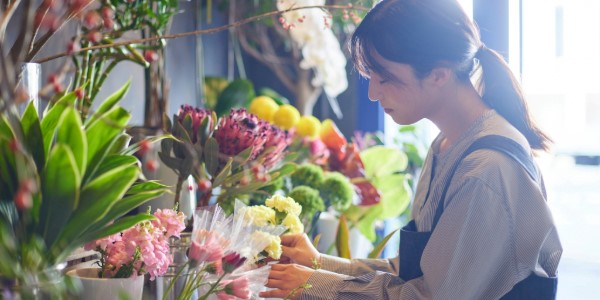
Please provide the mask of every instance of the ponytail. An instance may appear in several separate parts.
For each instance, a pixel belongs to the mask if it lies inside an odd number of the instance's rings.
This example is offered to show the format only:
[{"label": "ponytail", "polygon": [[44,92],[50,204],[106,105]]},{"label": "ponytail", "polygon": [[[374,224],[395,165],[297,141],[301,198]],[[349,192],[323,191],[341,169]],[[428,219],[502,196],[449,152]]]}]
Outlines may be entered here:
[{"label": "ponytail", "polygon": [[474,56],[479,60],[479,66],[481,69],[481,75],[476,85],[477,90],[479,91],[484,102],[500,114],[525,136],[532,149],[548,151],[552,142],[551,138],[538,127],[533,120],[526,103],[521,86],[504,60],[497,52],[482,45]]}]

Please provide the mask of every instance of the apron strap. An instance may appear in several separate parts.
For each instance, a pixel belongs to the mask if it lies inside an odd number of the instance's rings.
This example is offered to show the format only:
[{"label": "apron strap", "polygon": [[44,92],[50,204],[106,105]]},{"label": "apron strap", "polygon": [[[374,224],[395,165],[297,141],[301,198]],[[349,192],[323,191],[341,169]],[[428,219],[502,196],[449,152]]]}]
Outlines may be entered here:
[{"label": "apron strap", "polygon": [[474,152],[481,149],[488,149],[500,152],[515,160],[517,162],[523,167],[532,179],[537,179],[539,175],[533,161],[531,154],[515,141],[507,137],[496,135],[488,135],[478,139],[471,144],[456,161],[452,167],[449,173],[448,179],[445,184],[444,188],[440,197],[440,201],[436,210],[436,213],[433,220],[431,231],[433,231],[442,215],[444,208],[446,194],[455,172],[465,157]]}]

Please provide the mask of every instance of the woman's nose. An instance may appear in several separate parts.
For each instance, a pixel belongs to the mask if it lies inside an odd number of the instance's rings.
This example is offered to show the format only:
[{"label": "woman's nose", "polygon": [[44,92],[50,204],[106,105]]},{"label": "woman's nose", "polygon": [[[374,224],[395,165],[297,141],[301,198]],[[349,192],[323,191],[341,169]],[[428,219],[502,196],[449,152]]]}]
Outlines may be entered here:
[{"label": "woman's nose", "polygon": [[368,96],[371,101],[376,102],[380,99],[379,95],[377,91],[378,90],[375,83],[374,84],[372,80],[369,81],[368,92]]}]

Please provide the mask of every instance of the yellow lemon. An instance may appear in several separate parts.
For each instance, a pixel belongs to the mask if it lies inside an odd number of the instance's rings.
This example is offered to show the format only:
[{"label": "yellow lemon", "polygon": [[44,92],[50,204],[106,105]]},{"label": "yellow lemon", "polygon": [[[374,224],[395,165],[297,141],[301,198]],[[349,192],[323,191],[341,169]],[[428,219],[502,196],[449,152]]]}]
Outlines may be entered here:
[{"label": "yellow lemon", "polygon": [[292,128],[297,124],[300,119],[300,114],[298,110],[293,106],[288,104],[283,104],[285,105],[280,106],[278,110],[275,113],[273,117],[273,123],[282,128],[288,130]]},{"label": "yellow lemon", "polygon": [[320,120],[313,116],[306,115],[301,117],[296,127],[296,132],[301,136],[313,138],[319,137],[321,129],[321,124]]},{"label": "yellow lemon", "polygon": [[267,96],[256,96],[252,101],[249,109],[251,113],[256,115],[260,118],[269,122],[273,122],[273,117],[275,113],[279,108],[279,105],[275,101],[275,100]]}]

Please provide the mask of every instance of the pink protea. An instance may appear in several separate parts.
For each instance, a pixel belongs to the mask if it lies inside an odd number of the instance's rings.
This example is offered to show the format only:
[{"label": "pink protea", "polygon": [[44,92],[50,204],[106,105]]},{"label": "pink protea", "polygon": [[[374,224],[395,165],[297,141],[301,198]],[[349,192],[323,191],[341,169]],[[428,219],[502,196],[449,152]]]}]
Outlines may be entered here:
[{"label": "pink protea", "polygon": [[248,112],[243,108],[238,109],[232,109],[228,117],[222,118],[214,136],[218,142],[220,152],[228,156],[235,156],[252,145],[253,149],[249,159],[255,159],[262,150],[266,141],[268,126],[266,122],[261,120],[256,116]]},{"label": "pink protea", "polygon": [[182,105],[178,113],[177,117],[177,121],[182,125],[187,117],[191,118],[193,132],[188,132],[189,137],[194,145],[198,140],[198,132],[202,123],[205,118],[208,118],[208,127],[212,129],[214,126],[214,121],[212,118],[212,114],[211,110],[196,108],[189,105]]},{"label": "pink protea", "polygon": [[292,140],[292,134],[275,126],[268,126],[266,131],[267,137],[264,146],[265,151],[270,151],[265,154],[264,161],[264,167],[268,170],[281,160],[285,153],[285,149],[289,146]]}]

